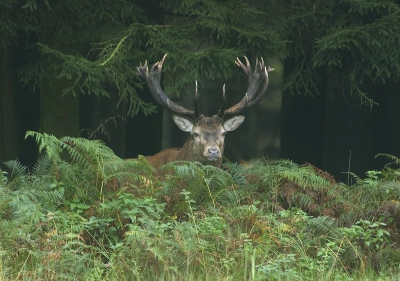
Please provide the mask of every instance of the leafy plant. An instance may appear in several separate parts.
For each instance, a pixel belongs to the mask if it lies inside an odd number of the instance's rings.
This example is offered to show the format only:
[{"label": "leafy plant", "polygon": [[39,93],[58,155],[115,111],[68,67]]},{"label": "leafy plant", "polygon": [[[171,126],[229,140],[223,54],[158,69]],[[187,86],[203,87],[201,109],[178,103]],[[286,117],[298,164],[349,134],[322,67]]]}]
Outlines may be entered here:
[{"label": "leafy plant", "polygon": [[167,164],[159,171],[155,171],[144,158],[127,161],[118,158],[100,142],[74,138],[57,138],[49,135],[29,132],[38,142],[42,155],[31,171],[16,161],[6,162],[7,171],[1,171],[0,178],[0,275],[6,279],[22,279],[147,280],[157,278],[165,279],[272,280],[345,280],[397,278],[399,274],[400,251],[397,246],[398,240],[397,205],[396,170],[389,165],[381,171],[369,171],[364,179],[358,178],[356,184],[350,187],[338,184],[326,173],[310,165],[300,166],[288,160],[273,161],[261,160],[249,169],[233,163],[226,163],[223,170],[197,163],[181,162]]},{"label": "leafy plant", "polygon": [[373,222],[366,220],[360,220],[353,225],[349,228],[343,228],[339,229],[342,235],[344,236],[354,244],[357,243],[361,247],[365,248],[369,252],[375,253],[381,249],[382,249],[390,235],[388,231],[383,228],[387,225],[384,223],[377,222]]},{"label": "leafy plant", "polygon": [[[330,1],[297,1],[292,1],[286,8],[287,15],[288,37],[293,43],[288,46],[290,57],[286,64],[288,71],[285,87],[291,94],[303,94],[312,96],[321,93],[321,89],[329,88],[328,94],[341,93],[360,96],[360,105],[374,106],[378,104],[368,95],[370,90],[370,80],[374,83],[383,84],[390,80],[398,81],[398,76],[400,64],[393,61],[394,56],[398,59],[394,42],[399,39],[398,21],[399,5],[392,1],[356,1],[352,0]],[[329,75],[330,79],[326,86],[324,75]]]}]

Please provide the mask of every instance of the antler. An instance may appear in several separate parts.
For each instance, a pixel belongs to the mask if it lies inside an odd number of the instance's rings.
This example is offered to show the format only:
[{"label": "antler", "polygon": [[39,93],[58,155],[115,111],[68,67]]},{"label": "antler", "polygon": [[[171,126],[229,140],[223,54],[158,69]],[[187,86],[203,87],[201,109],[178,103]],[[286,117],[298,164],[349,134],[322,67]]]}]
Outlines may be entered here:
[{"label": "antler", "polygon": [[[245,55],[246,65],[244,65],[238,57],[235,63],[242,68],[248,78],[248,88],[245,95],[240,102],[226,110],[225,109],[226,105],[225,84],[223,88],[223,105],[218,114],[222,118],[227,115],[234,115],[246,108],[250,107],[258,102],[262,98],[268,87],[269,81],[268,73],[274,71],[274,68],[268,67],[268,70],[264,64],[263,57],[260,63],[257,58],[254,71],[253,72],[248,59]],[[137,67],[139,76],[146,80],[150,93],[157,102],[164,107],[178,114],[190,116],[195,119],[195,120],[201,116],[199,112],[198,103],[197,81],[196,80],[195,101],[195,111],[187,109],[175,103],[167,97],[161,87],[160,82],[163,63],[167,55],[166,53],[161,60],[153,65],[149,72],[147,60],[144,65]]]},{"label": "antler", "polygon": [[195,99],[196,107],[196,112],[185,108],[175,103],[170,99],[166,95],[162,89],[160,83],[162,68],[163,63],[167,55],[166,53],[163,58],[152,66],[149,73],[147,62],[147,60],[143,66],[141,64],[137,67],[139,76],[146,80],[149,90],[154,99],[162,106],[178,114],[182,115],[186,115],[190,116],[195,119],[198,117],[197,103],[197,85],[196,88],[196,95]]},{"label": "antler", "polygon": [[255,68],[253,73],[250,63],[248,59],[245,55],[246,65],[244,65],[238,57],[235,62],[238,66],[242,68],[248,78],[248,88],[245,95],[240,102],[226,110],[223,110],[226,106],[225,85],[223,92],[223,99],[224,105],[218,114],[222,117],[228,115],[234,115],[238,113],[244,109],[250,107],[258,102],[262,98],[268,87],[269,79],[268,73],[274,71],[274,68],[268,67],[268,69],[265,67],[263,57],[260,63],[257,58]]}]

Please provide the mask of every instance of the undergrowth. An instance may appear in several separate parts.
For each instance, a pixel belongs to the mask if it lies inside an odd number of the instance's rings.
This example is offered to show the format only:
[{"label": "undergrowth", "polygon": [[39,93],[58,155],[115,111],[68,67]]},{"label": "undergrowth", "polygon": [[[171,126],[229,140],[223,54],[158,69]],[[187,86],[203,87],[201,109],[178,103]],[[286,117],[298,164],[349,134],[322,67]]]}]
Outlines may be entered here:
[{"label": "undergrowth", "polygon": [[349,186],[336,182],[333,177],[310,164],[298,165],[288,160],[270,161],[265,159],[255,162],[249,169],[234,163],[226,163],[222,169],[189,162],[168,163],[158,172],[144,158],[121,160],[101,142],[69,137],[58,139],[51,135],[29,132],[26,137],[35,137],[42,155],[31,170],[14,160],[5,163],[7,168],[0,171],[0,280],[328,280],[390,280],[400,278],[400,260],[399,241],[400,213],[399,204],[400,192],[398,158],[383,154],[393,162],[381,171],[369,171],[364,178],[354,176],[357,184]]}]

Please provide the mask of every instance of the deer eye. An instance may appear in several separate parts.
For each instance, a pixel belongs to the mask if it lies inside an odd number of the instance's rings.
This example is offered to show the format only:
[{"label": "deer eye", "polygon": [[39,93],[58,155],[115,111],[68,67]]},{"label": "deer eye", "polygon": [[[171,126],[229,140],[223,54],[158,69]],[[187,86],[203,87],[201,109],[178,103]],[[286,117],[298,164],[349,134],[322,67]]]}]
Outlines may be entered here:
[{"label": "deer eye", "polygon": [[201,135],[199,133],[195,132],[193,134],[194,137],[199,137]]},{"label": "deer eye", "polygon": [[225,136],[226,134],[225,130],[224,132],[221,133],[222,136]]}]

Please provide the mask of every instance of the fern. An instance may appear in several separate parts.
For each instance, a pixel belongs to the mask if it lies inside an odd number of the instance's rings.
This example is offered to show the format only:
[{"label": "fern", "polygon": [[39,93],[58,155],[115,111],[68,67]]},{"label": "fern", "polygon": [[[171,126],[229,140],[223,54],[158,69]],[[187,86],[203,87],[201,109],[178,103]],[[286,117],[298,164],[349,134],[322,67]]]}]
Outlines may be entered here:
[{"label": "fern", "polygon": [[8,182],[8,179],[6,175],[8,174],[7,172],[0,169],[0,188],[4,188]]},{"label": "fern", "polygon": [[[236,267],[259,270],[275,266],[270,260],[280,260],[288,266],[282,252],[288,257],[296,257],[298,264],[290,263],[290,270],[296,270],[309,279],[318,279],[327,271],[362,265],[377,258],[384,260],[377,251],[369,246],[372,241],[382,252],[384,246],[397,241],[397,236],[388,236],[397,233],[400,210],[400,190],[397,178],[385,179],[385,173],[390,171],[388,166],[384,171],[371,171],[351,187],[336,183],[328,174],[311,165],[300,166],[288,160],[258,160],[249,168],[227,162],[223,169],[192,162],[176,162],[167,164],[157,171],[142,157],[125,161],[117,157],[100,142],[73,138],[57,138],[43,134],[31,133],[39,142],[43,154],[30,172],[16,161],[8,163],[12,176],[9,180],[3,171],[0,186],[0,236],[3,243],[15,245],[15,237],[18,237],[17,251],[22,263],[29,258],[33,268],[40,264],[46,270],[71,263],[91,280],[93,272],[76,263],[80,260],[90,267],[103,268],[99,278],[122,279],[118,272],[123,272],[123,278],[151,279],[157,271],[175,278],[193,269],[206,271],[216,264],[223,267],[213,278],[238,277]],[[357,220],[371,220],[369,229],[373,236],[357,236]],[[52,267],[43,256],[60,252]],[[74,276],[68,269],[59,269],[67,275]],[[254,279],[271,275],[255,275]],[[242,272],[242,277],[252,277]],[[382,232],[386,238],[379,238]]]},{"label": "fern", "polygon": [[181,209],[185,209],[187,207],[183,197],[177,195],[184,189],[191,194],[191,198],[196,203],[194,204],[204,210],[205,206],[214,208],[218,205],[239,204],[240,200],[245,196],[238,186],[237,186],[232,177],[228,172],[213,166],[203,165],[193,162],[174,162],[165,165],[160,169],[165,172],[169,171],[168,175],[165,181],[163,181],[164,193],[171,197],[177,203],[176,208]]},{"label": "fern", "polygon": [[28,173],[26,167],[22,165],[17,161],[9,161],[7,166],[14,171],[18,168],[18,173],[12,173],[16,176],[10,178],[10,186],[15,189],[13,198],[8,204],[16,210],[20,210],[29,211],[31,205],[38,203],[49,209],[51,209],[61,201],[63,197],[63,192],[60,190],[54,189],[52,184],[54,180],[52,176],[48,174],[50,170],[51,161],[45,156],[38,160],[34,167],[33,172]]},{"label": "fern", "polygon": [[234,182],[231,175],[227,172],[217,167],[208,165],[203,167],[203,169],[205,172],[205,177],[207,178],[206,182],[209,187],[212,188],[219,189],[226,188],[234,184]]},{"label": "fern", "polygon": [[290,169],[283,169],[279,168],[277,172],[280,177],[288,180],[302,187],[307,187],[311,188],[315,190],[320,190],[325,188],[330,185],[329,181],[317,175],[311,168],[307,167],[300,167],[296,169],[288,168]]},{"label": "fern", "polygon": [[20,178],[21,178],[22,181],[26,175],[27,171],[27,167],[22,165],[19,161],[15,160],[11,160],[4,163],[6,166],[10,171],[9,176],[10,174],[10,180],[14,180]]},{"label": "fern", "polygon": [[332,239],[336,238],[340,235],[338,234],[336,221],[334,218],[325,216],[319,216],[321,217],[310,218],[307,222],[308,225],[310,230],[316,236],[324,236],[328,237]]},{"label": "fern", "polygon": [[52,161],[50,159],[47,154],[42,156],[41,156],[34,165],[32,170],[34,175],[38,177],[46,175],[49,173],[52,165]]},{"label": "fern", "polygon": [[276,208],[300,207],[305,211],[313,215],[326,215],[337,216],[341,214],[348,203],[346,199],[347,188],[334,182],[334,179],[328,174],[309,164],[300,166],[289,160],[276,160],[270,161],[265,159],[256,163],[248,172],[248,179],[255,178],[255,182],[258,183],[261,188],[269,193],[269,201],[276,201],[269,203]]},{"label": "fern", "polygon": [[[354,206],[347,214],[345,213],[342,219],[352,223],[360,219],[373,220],[379,219],[385,222],[396,221],[399,219],[399,208],[400,188],[398,183],[399,177],[398,169],[391,168],[390,165],[386,165],[382,171],[368,171],[364,179],[357,177],[356,184],[352,185],[350,189],[351,193],[349,195]],[[380,156],[384,156],[395,162],[390,164],[396,164],[397,159],[398,158],[390,155],[378,155]]]},{"label": "fern", "polygon": [[[140,182],[144,180],[143,174],[150,175],[155,172],[153,168],[142,160],[135,160],[125,161],[116,156],[111,149],[98,140],[90,140],[79,138],[64,137],[59,139],[51,135],[28,131],[25,137],[34,137],[39,147],[39,152],[45,152],[49,160],[52,164],[51,170],[59,184],[64,184],[69,198],[75,194],[89,198],[93,196],[98,197],[115,179],[118,186],[130,182]],[[49,169],[49,164],[44,160],[38,163],[36,170]],[[78,184],[83,184],[87,186],[87,190],[77,188]]]},{"label": "fern", "polygon": [[54,206],[60,203],[63,198],[63,192],[60,190],[54,189],[52,185],[54,182],[53,176],[49,175],[51,164],[51,162],[47,156],[42,156],[35,164],[32,172],[28,173],[27,168],[15,160],[7,162],[6,165],[11,171],[10,183],[9,187],[15,189],[21,189],[17,196],[10,201],[10,205],[16,209],[20,209],[20,206],[30,206],[28,202],[39,203],[48,209],[54,209]]},{"label": "fern", "polygon": [[223,165],[223,169],[227,171],[231,176],[235,184],[241,187],[244,187],[248,185],[248,180],[247,182],[246,175],[247,173],[243,167],[243,166],[237,163],[227,162],[226,161]]},{"label": "fern", "polygon": [[386,164],[385,165],[383,170],[382,171],[382,176],[386,179],[390,180],[391,179],[396,180],[400,179],[400,173],[398,169],[400,162],[400,158],[397,157],[392,155],[386,154],[377,154],[374,158],[383,157],[393,161]]}]

